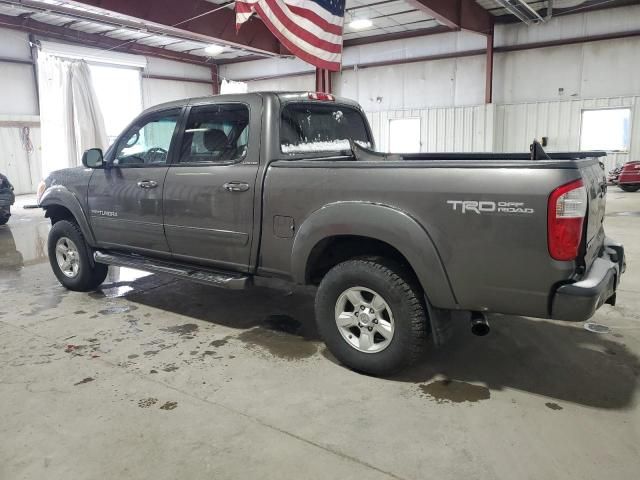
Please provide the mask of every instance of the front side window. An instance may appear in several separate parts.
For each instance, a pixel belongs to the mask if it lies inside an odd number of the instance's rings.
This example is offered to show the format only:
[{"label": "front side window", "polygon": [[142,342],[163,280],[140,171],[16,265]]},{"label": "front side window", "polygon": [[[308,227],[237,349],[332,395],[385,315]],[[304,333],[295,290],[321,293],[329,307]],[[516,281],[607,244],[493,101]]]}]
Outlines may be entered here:
[{"label": "front side window", "polygon": [[332,104],[294,103],[284,107],[281,120],[281,149],[283,153],[326,152],[333,152],[350,149],[350,139],[367,148],[372,146],[365,120],[359,111],[350,107]]},{"label": "front side window", "polygon": [[249,126],[249,111],[247,105],[235,104],[211,105],[192,108],[186,127],[181,149],[180,163],[211,163],[239,161],[246,156],[248,144]]},{"label": "front side window", "polygon": [[179,117],[179,112],[177,111],[155,117],[142,124],[133,126],[119,142],[117,152],[114,158],[114,164],[121,167],[134,166],[157,166],[166,165],[171,142]]}]

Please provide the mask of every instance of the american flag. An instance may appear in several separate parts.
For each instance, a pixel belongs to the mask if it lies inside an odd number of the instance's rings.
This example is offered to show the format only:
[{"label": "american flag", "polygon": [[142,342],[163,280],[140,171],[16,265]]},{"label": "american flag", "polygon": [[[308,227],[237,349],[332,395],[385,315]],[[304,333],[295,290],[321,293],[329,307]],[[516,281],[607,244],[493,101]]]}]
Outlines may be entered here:
[{"label": "american flag", "polygon": [[340,71],[342,56],[342,47],[345,6],[345,0],[236,0],[236,23],[238,28],[256,12],[269,29],[280,41],[286,48],[298,57],[314,66],[332,71]]}]

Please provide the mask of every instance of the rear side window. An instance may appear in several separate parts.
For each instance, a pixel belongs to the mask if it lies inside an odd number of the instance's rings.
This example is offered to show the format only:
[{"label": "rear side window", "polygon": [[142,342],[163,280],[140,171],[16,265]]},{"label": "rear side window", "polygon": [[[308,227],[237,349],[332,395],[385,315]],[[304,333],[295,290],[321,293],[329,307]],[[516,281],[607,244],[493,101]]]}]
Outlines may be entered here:
[{"label": "rear side window", "polygon": [[249,111],[247,105],[235,104],[224,104],[220,105],[209,105],[192,108],[186,126],[181,148],[180,163],[204,163],[238,161],[244,158],[247,152],[249,123]]},{"label": "rear side window", "polygon": [[333,152],[350,149],[349,140],[353,140],[366,148],[372,146],[364,118],[358,110],[344,106],[332,104],[298,103],[293,103],[285,106],[282,111],[280,139],[282,153]]}]

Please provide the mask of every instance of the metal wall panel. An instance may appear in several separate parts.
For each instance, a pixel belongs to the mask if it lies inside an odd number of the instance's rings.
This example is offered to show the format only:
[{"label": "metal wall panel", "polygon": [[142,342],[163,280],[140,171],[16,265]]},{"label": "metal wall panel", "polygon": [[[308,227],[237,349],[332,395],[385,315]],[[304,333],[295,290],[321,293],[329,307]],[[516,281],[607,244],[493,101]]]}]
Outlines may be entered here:
[{"label": "metal wall panel", "polygon": [[640,159],[640,96],[631,96],[627,97],[618,97],[562,101],[499,105],[495,105],[495,152],[522,151],[528,148],[534,138],[548,137],[549,143],[546,149],[551,152],[556,151],[575,151],[580,149],[581,114],[583,109],[626,107],[631,108],[631,146],[629,152],[615,152],[608,155],[606,162],[607,170],[631,160]]},{"label": "metal wall panel", "polygon": [[366,113],[371,124],[378,150],[387,151],[389,143],[389,121],[393,119],[408,118],[421,118],[421,152],[454,152],[491,151],[493,147],[493,122],[494,108],[491,104],[478,106],[382,111]]}]

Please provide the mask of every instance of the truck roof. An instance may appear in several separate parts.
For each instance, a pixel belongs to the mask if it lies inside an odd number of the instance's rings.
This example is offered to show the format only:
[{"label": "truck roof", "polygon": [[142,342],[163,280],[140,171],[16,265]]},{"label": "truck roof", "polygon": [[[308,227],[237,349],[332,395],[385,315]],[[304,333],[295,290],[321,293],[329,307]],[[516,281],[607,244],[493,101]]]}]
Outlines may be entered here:
[{"label": "truck roof", "polygon": [[[315,92],[301,91],[259,91],[250,93],[234,94],[227,94],[188,98],[160,104],[156,105],[145,110],[144,113],[150,113],[171,108],[178,108],[193,104],[206,104],[208,101],[212,103],[221,99],[228,99],[231,101],[236,101],[258,96],[261,97],[277,97],[282,101],[288,102],[293,101],[314,101],[309,99],[309,94]],[[334,102],[355,107],[361,109],[360,105],[356,102],[346,98],[333,96]],[[323,102],[323,100],[318,100],[318,102]]]}]

